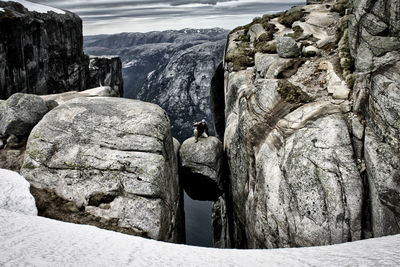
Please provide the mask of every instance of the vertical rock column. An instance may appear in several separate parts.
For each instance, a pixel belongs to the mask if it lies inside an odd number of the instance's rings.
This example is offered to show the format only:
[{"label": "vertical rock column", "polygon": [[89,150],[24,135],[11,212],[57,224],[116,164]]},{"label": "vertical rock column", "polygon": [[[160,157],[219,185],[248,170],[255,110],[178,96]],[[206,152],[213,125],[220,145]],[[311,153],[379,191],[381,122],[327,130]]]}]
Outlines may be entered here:
[{"label": "vertical rock column", "polygon": [[87,70],[89,59],[83,52],[82,21],[77,15],[67,11],[41,13],[28,11],[25,7],[20,4],[8,1],[0,2],[0,6],[3,10],[0,15],[0,99],[6,99],[14,93],[18,92],[42,94],[58,93],[73,90],[81,90],[85,89]]},{"label": "vertical rock column", "polygon": [[350,17],[349,33],[351,53],[355,60],[356,74],[356,80],[353,92],[354,103],[353,108],[358,115],[357,121],[366,121],[365,134],[362,127],[359,135],[363,142],[363,164],[366,168],[367,173],[370,199],[372,224],[372,235],[376,237],[400,233],[400,107],[400,0],[379,0],[377,1],[353,1],[352,13]]}]

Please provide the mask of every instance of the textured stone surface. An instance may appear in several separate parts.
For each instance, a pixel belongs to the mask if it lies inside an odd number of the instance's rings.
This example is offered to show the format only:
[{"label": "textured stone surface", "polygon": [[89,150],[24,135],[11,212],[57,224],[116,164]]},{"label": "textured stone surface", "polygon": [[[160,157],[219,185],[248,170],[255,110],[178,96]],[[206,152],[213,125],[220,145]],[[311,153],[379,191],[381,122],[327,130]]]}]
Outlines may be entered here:
[{"label": "textured stone surface", "polygon": [[[276,35],[278,54],[267,54],[251,50],[248,54],[254,53],[254,67],[233,72],[229,62],[224,63],[225,120],[224,149],[229,167],[229,181],[223,195],[214,206],[214,224],[221,232],[213,236],[216,245],[243,248],[271,248],[326,245],[358,240],[362,238],[364,198],[363,182],[358,167],[361,166],[354,155],[348,118],[354,117],[348,97],[350,91],[343,79],[338,50],[335,43],[340,25],[340,15],[324,4],[303,7],[304,17],[294,22],[290,29],[279,23],[279,18],[268,20],[278,28]],[[284,35],[289,35],[299,40],[298,44],[316,48],[313,58],[282,58],[281,44],[288,41],[295,52],[290,56],[299,56],[299,50],[295,40]],[[242,46],[252,50],[255,43],[243,44],[239,31],[229,35],[227,53]]]},{"label": "textured stone surface", "polygon": [[276,47],[278,55],[283,58],[289,58],[298,57],[300,54],[299,49],[295,40],[289,37],[278,37]]},{"label": "textured stone surface", "polygon": [[35,203],[35,201],[29,190],[30,185],[24,178],[17,173],[9,170],[0,169],[0,209],[7,210],[7,211],[21,213],[27,215],[31,215],[35,216],[38,212]]},{"label": "textured stone surface", "polygon": [[266,32],[264,28],[261,24],[253,24],[249,29],[248,34],[250,38],[250,41],[254,41],[258,39],[262,34],[266,33]]},{"label": "textured stone surface", "polygon": [[89,75],[86,86],[88,88],[93,88],[99,86],[109,86],[114,92],[114,96],[123,96],[123,87],[122,66],[121,59],[117,56],[90,56]]},{"label": "textured stone surface", "polygon": [[82,45],[82,21],[78,16],[70,12],[64,12],[66,14],[30,12],[18,3],[0,1],[0,8],[7,10],[0,13],[0,34],[1,38],[0,43],[0,98],[5,99],[17,92],[45,94],[84,89],[87,71],[84,67],[88,65],[88,57],[83,54]]},{"label": "textured stone surface", "polygon": [[[0,60],[0,99],[6,99],[13,94],[18,92],[38,94],[52,94],[75,90],[79,91],[102,85],[109,85],[118,88],[118,92],[122,92],[121,74],[120,61],[116,58],[109,62],[99,59],[101,67],[96,70],[91,68],[89,74],[89,57],[83,53],[82,21],[76,14],[67,11],[55,12],[34,12],[20,4],[10,1],[0,1],[0,8],[5,11],[0,12]],[[32,6],[30,2],[26,1],[21,3]],[[43,6],[36,4],[40,10]],[[48,10],[52,8],[44,7]]]},{"label": "textured stone surface", "polygon": [[169,241],[179,241],[180,235],[179,229],[181,208],[177,164],[168,117],[164,111],[156,105],[134,100],[98,97],[100,98],[77,98],[57,107],[47,114],[33,130],[28,141],[24,164],[21,172],[32,185],[40,214],[63,220],[92,224],[108,229],[147,236],[154,239]]},{"label": "textured stone surface", "polygon": [[33,95],[28,94],[16,93],[4,102],[0,104],[0,135],[7,136],[11,135],[20,136],[28,136],[33,127],[37,124],[48,111],[48,108],[45,102],[39,96]]},{"label": "textured stone surface", "polygon": [[400,12],[400,1],[396,0],[383,1],[379,0],[374,2],[362,1],[353,1],[352,12],[350,16],[349,37],[351,53],[355,61],[356,73],[356,80],[353,92],[354,103],[353,108],[362,118],[366,118],[366,125],[365,138],[361,140],[358,150],[365,151],[361,158],[365,164],[369,189],[371,213],[372,236],[381,236],[400,232],[400,178],[399,168],[400,120],[400,107],[399,103],[400,97],[400,55],[399,51],[400,39],[400,26],[399,22]]},{"label": "textured stone surface", "polygon": [[104,265],[111,266],[184,266],[188,265],[193,266],[253,266],[257,267],[272,266],[371,266],[395,266],[400,264],[398,249],[400,245],[400,235],[322,247],[266,250],[243,250],[203,248],[166,243],[121,234],[89,226],[65,223],[37,216],[28,216],[16,213],[0,210],[0,235],[8,237],[0,239],[0,248],[3,254],[0,258],[0,265],[24,266],[33,264],[43,266],[53,265],[96,266]]},{"label": "textured stone surface", "polygon": [[193,199],[212,200],[216,200],[222,190],[222,183],[221,181],[223,161],[223,152],[222,143],[215,137],[211,136],[207,138],[200,138],[196,144],[194,137],[186,140],[182,145],[179,151],[180,161],[180,174],[185,190]]},{"label": "textured stone surface", "polygon": [[14,171],[19,172],[23,164],[24,157],[25,147],[18,149],[0,149],[0,168]]},{"label": "textured stone surface", "polygon": [[51,101],[55,101],[58,104],[62,104],[68,101],[76,98],[85,97],[114,97],[118,95],[116,93],[111,87],[107,86],[101,86],[103,87],[99,87],[86,90],[78,92],[76,91],[71,91],[63,93],[47,95],[41,95],[40,97],[47,102]]}]

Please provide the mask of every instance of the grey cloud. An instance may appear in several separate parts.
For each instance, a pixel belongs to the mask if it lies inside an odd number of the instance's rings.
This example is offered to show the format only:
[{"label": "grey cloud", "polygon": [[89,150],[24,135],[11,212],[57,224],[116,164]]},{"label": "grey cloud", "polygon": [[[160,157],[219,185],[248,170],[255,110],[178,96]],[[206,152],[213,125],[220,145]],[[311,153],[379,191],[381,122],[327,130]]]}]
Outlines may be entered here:
[{"label": "grey cloud", "polygon": [[241,24],[237,23],[249,23],[253,17],[268,13],[272,11],[278,11],[287,9],[294,5],[300,5],[305,4],[305,0],[286,0],[282,1],[276,0],[171,0],[167,1],[157,0],[119,0],[115,1],[99,0],[86,1],[78,0],[63,0],[59,1],[53,0],[38,0],[39,3],[44,4],[71,11],[78,14],[83,19],[85,34],[104,33],[111,33],[123,31],[137,31],[160,30],[160,28],[171,27],[168,29],[180,29],[189,27],[194,28],[205,27],[209,28],[223,26],[223,27],[233,28]]}]

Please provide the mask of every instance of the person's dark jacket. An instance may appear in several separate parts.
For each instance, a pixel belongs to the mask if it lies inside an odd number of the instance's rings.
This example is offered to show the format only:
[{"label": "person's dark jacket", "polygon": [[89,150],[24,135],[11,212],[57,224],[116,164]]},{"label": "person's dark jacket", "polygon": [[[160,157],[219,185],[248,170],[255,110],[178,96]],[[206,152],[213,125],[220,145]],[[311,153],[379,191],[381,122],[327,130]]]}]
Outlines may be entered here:
[{"label": "person's dark jacket", "polygon": [[199,136],[201,136],[203,133],[204,131],[209,137],[208,127],[206,123],[198,122],[194,124],[194,127],[196,127],[198,131]]}]

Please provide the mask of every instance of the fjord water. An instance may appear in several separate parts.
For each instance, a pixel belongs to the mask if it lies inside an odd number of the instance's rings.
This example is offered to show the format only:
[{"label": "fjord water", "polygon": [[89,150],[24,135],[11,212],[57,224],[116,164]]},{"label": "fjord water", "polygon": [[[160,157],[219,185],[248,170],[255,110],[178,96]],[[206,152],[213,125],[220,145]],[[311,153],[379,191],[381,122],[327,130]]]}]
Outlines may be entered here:
[{"label": "fjord water", "polygon": [[185,192],[184,195],[185,224],[186,230],[186,244],[189,245],[207,247],[213,247],[212,240],[212,209],[213,201],[200,201],[191,199]]}]

